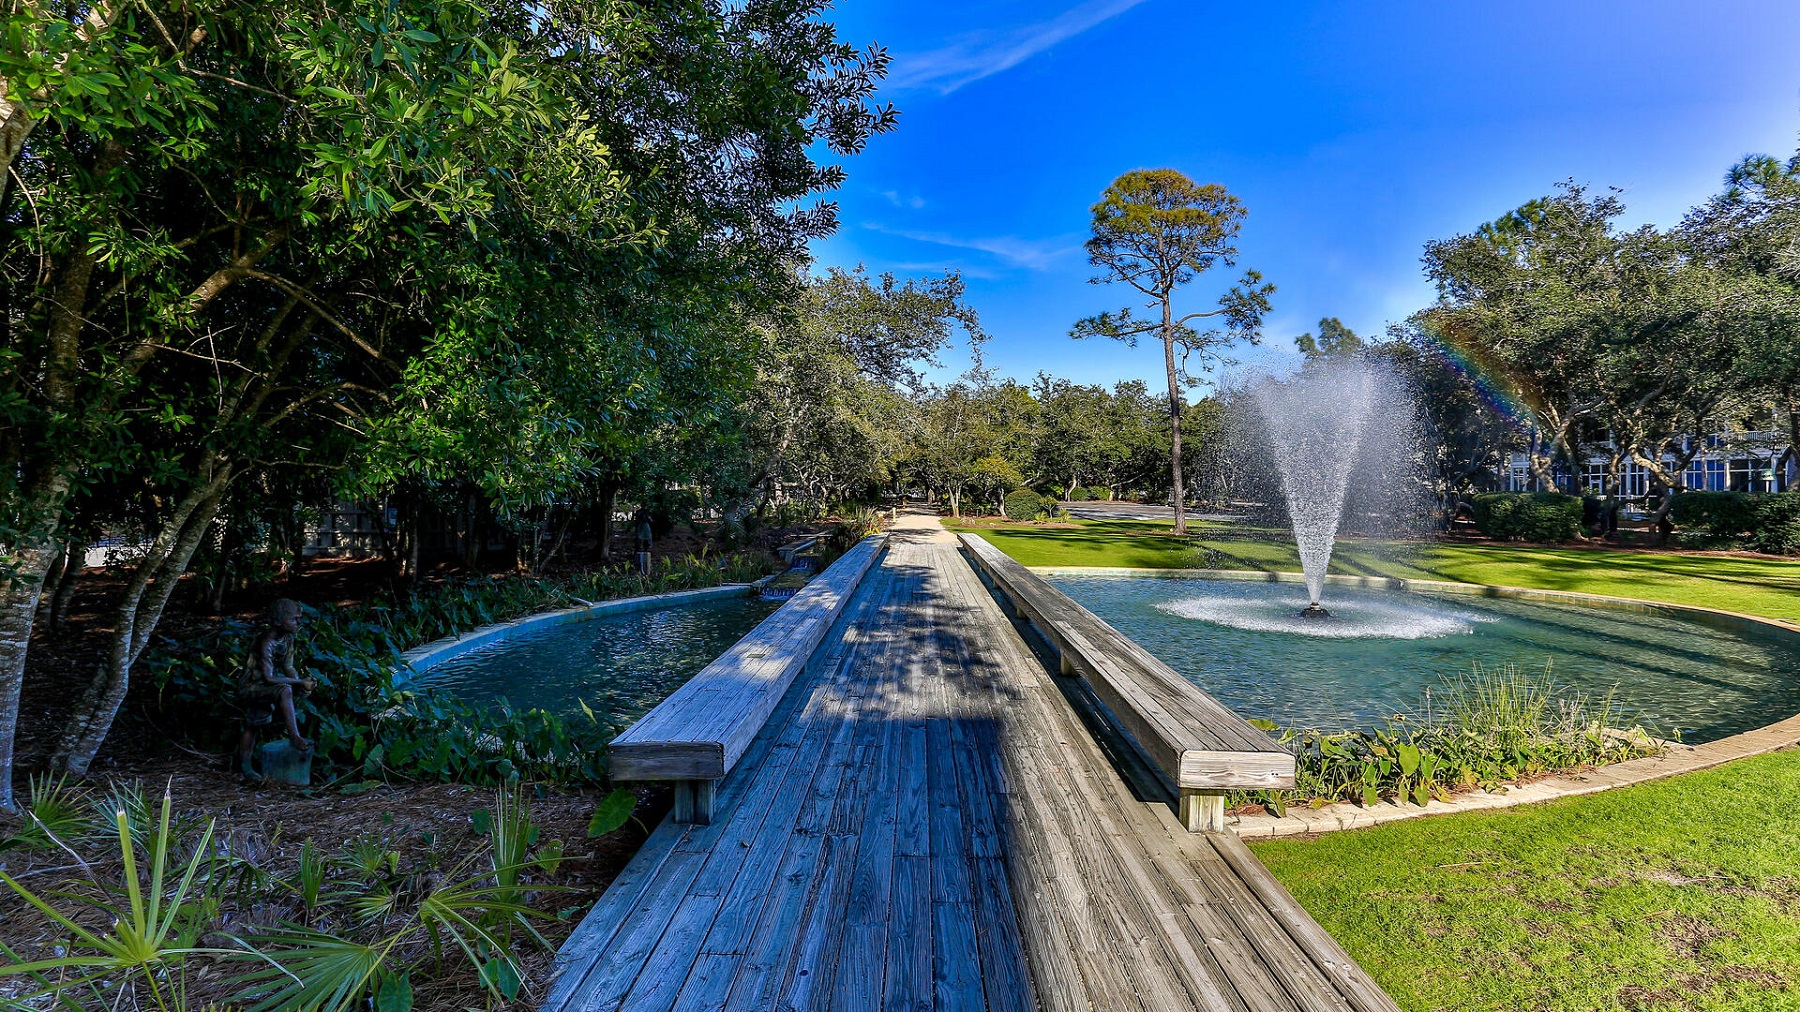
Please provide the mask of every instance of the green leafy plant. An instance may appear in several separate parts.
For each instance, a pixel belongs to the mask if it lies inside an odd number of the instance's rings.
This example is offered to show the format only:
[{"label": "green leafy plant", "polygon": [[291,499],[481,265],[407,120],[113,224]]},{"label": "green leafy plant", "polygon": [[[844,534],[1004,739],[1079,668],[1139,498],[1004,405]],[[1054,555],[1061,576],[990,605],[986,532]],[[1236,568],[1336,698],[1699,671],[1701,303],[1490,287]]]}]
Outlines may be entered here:
[{"label": "green leafy plant", "polygon": [[[1279,730],[1278,740],[1297,754],[1296,787],[1293,791],[1252,792],[1235,797],[1237,803],[1261,803],[1281,814],[1292,803],[1314,805],[1346,800],[1369,807],[1385,799],[1420,805],[1474,788],[1498,788],[1510,782],[1562,770],[1603,765],[1659,753],[1663,745],[1642,728],[1617,729],[1618,713],[1609,696],[1596,701],[1556,686],[1547,667],[1542,676],[1530,676],[1509,665],[1493,673],[1479,668],[1449,680],[1429,695],[1419,714],[1397,716],[1386,727],[1333,733],[1300,729]],[[1271,721],[1257,720],[1251,723],[1273,734],[1279,729]]]},{"label": "green leafy plant", "polygon": [[1800,492],[1773,493],[1697,492],[1677,494],[1671,508],[1671,516],[1685,545],[1702,548],[1734,548],[1777,554],[1800,554]]},{"label": "green leafy plant", "polygon": [[18,832],[0,843],[0,850],[15,848],[30,850],[52,849],[59,846],[59,840],[75,837],[88,823],[84,804],[65,776],[52,777],[34,774],[28,780],[28,800],[24,809],[25,823]]},{"label": "green leafy plant", "polygon": [[1033,521],[1048,515],[1053,504],[1035,492],[1028,490],[1019,490],[1008,494],[1003,500],[1005,514],[1008,519],[1023,522]]}]

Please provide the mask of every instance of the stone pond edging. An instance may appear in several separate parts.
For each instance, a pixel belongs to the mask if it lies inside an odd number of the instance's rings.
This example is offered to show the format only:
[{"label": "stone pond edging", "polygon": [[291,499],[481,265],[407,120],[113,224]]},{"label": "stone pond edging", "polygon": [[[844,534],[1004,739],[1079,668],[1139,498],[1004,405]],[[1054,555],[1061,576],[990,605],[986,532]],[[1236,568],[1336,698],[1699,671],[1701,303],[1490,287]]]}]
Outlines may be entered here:
[{"label": "stone pond edging", "polygon": [[[1800,714],[1763,727],[1700,745],[1670,744],[1665,754],[1556,775],[1495,791],[1479,790],[1454,796],[1447,803],[1433,799],[1423,806],[1385,801],[1369,808],[1341,801],[1315,809],[1290,808],[1284,817],[1271,814],[1227,816],[1227,824],[1243,839],[1275,838],[1362,828],[1426,816],[1495,809],[1593,793],[1715,767],[1731,761],[1800,745]],[[1782,636],[1800,638],[1800,624],[1711,608],[1576,592],[1393,578],[1328,575],[1325,580],[1332,585],[1403,591],[1420,590],[1479,596],[1566,601],[1639,612],[1663,612],[1736,630],[1770,631]],[[1030,568],[1039,575],[1123,575],[1178,579],[1219,579],[1303,583],[1302,574],[1230,570],[1058,566]]]},{"label": "stone pond edging", "polygon": [[536,613],[505,622],[483,626],[467,633],[446,637],[401,653],[396,685],[400,685],[436,666],[475,649],[560,625],[591,620],[606,615],[647,610],[712,599],[746,595],[751,592],[749,584],[724,584],[718,586],[611,600],[564,609]]}]

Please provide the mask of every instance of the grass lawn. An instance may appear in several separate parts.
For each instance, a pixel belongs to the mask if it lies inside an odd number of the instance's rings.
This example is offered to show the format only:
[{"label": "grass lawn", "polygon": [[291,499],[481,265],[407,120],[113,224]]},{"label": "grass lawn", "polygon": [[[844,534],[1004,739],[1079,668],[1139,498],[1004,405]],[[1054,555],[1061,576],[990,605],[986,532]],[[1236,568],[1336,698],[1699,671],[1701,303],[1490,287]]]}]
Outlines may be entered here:
[{"label": "grass lawn", "polygon": [[[1785,752],[1732,763],[1718,769],[1585,797],[1510,809],[1429,818],[1312,838],[1260,842],[1252,848],[1299,900],[1408,1011],[1687,1012],[1800,1010],[1800,764],[1800,754]],[[1403,545],[1353,542],[1339,547],[1333,571],[1601,593],[1800,619],[1800,562],[1725,556],[1473,545]],[[1072,527],[968,526],[1026,565],[1298,570],[1292,546],[1270,534],[1210,526],[1184,544],[1157,523],[1086,521]]]},{"label": "grass lawn", "polygon": [[1800,763],[1792,753],[1777,753],[1694,774],[1596,795],[1496,811],[1422,819],[1305,840],[1264,841],[1255,852],[1316,919],[1408,1010],[1800,1010],[1800,817]]},{"label": "grass lawn", "polygon": [[[1373,542],[1347,541],[1334,553],[1333,573],[1419,578],[1585,592],[1703,606],[1800,621],[1800,561],[1719,555],[1698,555],[1622,550],[1530,548],[1498,545]],[[1296,571],[1300,568],[1292,544],[1276,532],[1239,532],[1227,525],[1198,525],[1199,536],[1185,541],[1173,537],[1168,523],[1129,521],[1075,521],[1072,526],[974,525],[946,521],[951,529],[975,531],[1026,566],[1112,566],[1165,568],[1205,568]]]}]

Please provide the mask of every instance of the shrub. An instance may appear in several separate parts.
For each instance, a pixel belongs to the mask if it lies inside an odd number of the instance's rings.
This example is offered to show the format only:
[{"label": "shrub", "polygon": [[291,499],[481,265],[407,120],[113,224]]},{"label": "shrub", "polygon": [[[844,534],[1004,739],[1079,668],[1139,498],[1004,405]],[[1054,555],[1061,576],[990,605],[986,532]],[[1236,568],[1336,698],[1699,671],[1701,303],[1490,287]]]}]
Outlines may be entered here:
[{"label": "shrub", "polygon": [[1683,540],[1693,545],[1710,547],[1733,546],[1756,525],[1756,509],[1752,497],[1747,493],[1716,491],[1691,491],[1678,494],[1672,503],[1670,517],[1682,534]]},{"label": "shrub", "polygon": [[881,532],[885,527],[885,520],[880,511],[860,506],[844,510],[823,541],[820,563],[821,567],[828,565],[847,552],[867,536]]},{"label": "shrub", "polygon": [[1076,490],[1075,498],[1085,501],[1109,501],[1112,497],[1110,488],[1103,486],[1091,486]]},{"label": "shrub", "polygon": [[[1397,717],[1384,728],[1328,734],[1313,730],[1286,730],[1278,739],[1297,754],[1296,789],[1291,792],[1262,792],[1243,795],[1234,800],[1262,803],[1281,813],[1291,803],[1319,805],[1342,800],[1369,806],[1386,799],[1422,805],[1432,798],[1447,800],[1456,791],[1485,788],[1561,770],[1603,765],[1662,752],[1662,745],[1641,728],[1617,730],[1619,715],[1609,696],[1597,701],[1561,689],[1551,680],[1548,666],[1541,677],[1531,677],[1510,666],[1492,673],[1476,668],[1471,674],[1445,681],[1435,698],[1428,692],[1422,714]],[[1267,732],[1277,730],[1270,721],[1252,721]]]},{"label": "shrub", "polygon": [[1019,521],[1033,521],[1049,514],[1051,504],[1035,492],[1028,490],[1017,490],[1006,495],[1004,499],[1004,512],[1008,519]]},{"label": "shrub", "polygon": [[1729,547],[1776,554],[1800,554],[1800,492],[1773,493],[1710,492],[1695,491],[1677,494],[1671,509],[1671,517],[1679,530],[1684,543],[1697,547]]},{"label": "shrub", "polygon": [[1501,540],[1519,540],[1550,543],[1572,540],[1579,534],[1582,517],[1582,502],[1578,497],[1556,493],[1499,492],[1477,495],[1470,501],[1474,522],[1484,535]]},{"label": "shrub", "polygon": [[[773,568],[755,557],[690,558],[662,560],[646,576],[625,569],[587,572],[562,580],[511,578],[477,579],[441,585],[402,597],[316,613],[299,639],[295,666],[318,682],[314,692],[295,702],[316,741],[315,759],[335,775],[359,774],[366,779],[422,779],[487,784],[523,779],[568,784],[596,784],[606,780],[604,747],[620,729],[589,715],[568,716],[502,704],[481,709],[442,693],[397,685],[400,652],[445,636],[538,612],[598,600],[747,581]],[[160,728],[211,749],[237,734],[240,718],[236,688],[257,630],[251,623],[232,621],[180,644],[163,639],[144,661]]]},{"label": "shrub", "polygon": [[1752,550],[1772,554],[1800,554],[1800,491],[1757,496],[1756,523],[1744,546]]}]

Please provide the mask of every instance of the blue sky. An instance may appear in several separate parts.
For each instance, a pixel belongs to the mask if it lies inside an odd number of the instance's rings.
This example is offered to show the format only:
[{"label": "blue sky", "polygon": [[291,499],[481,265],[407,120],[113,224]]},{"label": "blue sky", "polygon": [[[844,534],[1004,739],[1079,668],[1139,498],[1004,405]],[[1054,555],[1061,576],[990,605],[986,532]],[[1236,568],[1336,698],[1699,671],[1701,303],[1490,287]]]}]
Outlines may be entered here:
[{"label": "blue sky", "polygon": [[[1066,337],[1076,318],[1127,302],[1121,286],[1092,286],[1082,250],[1090,206],[1110,181],[1128,169],[1167,166],[1227,187],[1248,205],[1240,265],[1257,268],[1279,287],[1261,350],[1240,357],[1273,366],[1321,316],[1336,316],[1368,336],[1431,300],[1418,260],[1425,241],[1466,231],[1568,179],[1623,188],[1630,223],[1670,224],[1718,188],[1724,171],[1745,153],[1791,154],[1800,143],[1800,2],[1601,2],[1229,4],[1191,0],[972,0],[948,3],[845,0],[831,15],[845,41],[882,43],[896,58],[883,96],[901,109],[900,127],[848,161],[839,234],[814,246],[819,263],[918,274],[960,269],[992,340],[987,360],[1003,374],[1026,379],[1041,369],[1089,383],[1158,376],[1159,353]],[[1211,301],[1231,278],[1219,269],[1183,296],[1196,309]],[[952,355],[940,380],[964,368],[967,358]]]}]

